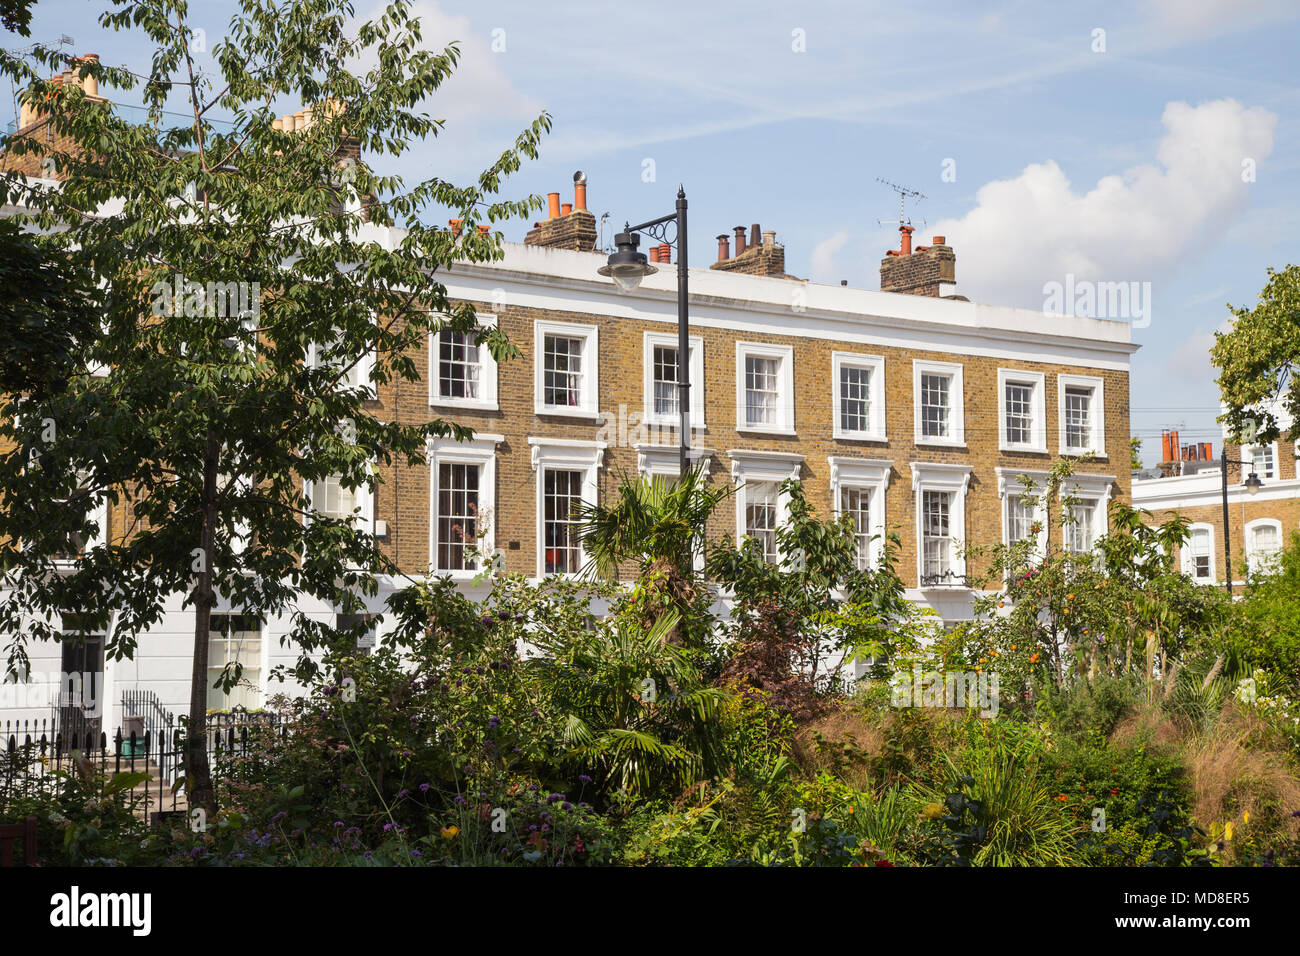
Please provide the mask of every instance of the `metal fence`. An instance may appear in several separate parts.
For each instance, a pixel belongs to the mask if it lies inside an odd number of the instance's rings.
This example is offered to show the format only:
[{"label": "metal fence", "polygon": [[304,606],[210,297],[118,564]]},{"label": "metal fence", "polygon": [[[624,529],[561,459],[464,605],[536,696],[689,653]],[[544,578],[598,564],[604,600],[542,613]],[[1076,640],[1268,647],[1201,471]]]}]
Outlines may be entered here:
[{"label": "metal fence", "polygon": [[[6,722],[0,725],[0,808],[21,797],[33,797],[78,785],[103,791],[117,773],[146,773],[149,778],[124,793],[135,811],[156,822],[159,813],[185,811],[187,807],[183,782],[187,736],[183,723],[162,707],[156,695],[143,691],[127,691],[122,698],[123,726],[111,735],[101,731],[88,731],[78,722],[58,719]],[[258,735],[268,733],[284,738],[289,728],[275,714],[247,712],[238,707],[229,713],[209,714],[203,732],[204,744],[215,779],[233,758],[256,753]]]}]

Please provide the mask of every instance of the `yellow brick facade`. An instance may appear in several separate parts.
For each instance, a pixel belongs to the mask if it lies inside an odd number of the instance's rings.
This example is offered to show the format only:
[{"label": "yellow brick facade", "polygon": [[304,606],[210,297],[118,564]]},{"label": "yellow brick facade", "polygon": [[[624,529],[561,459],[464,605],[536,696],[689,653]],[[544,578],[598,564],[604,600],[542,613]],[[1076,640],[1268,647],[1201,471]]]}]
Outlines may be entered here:
[{"label": "yellow brick facade", "polygon": [[[1105,456],[1077,464],[1078,472],[1114,476],[1111,498],[1129,499],[1128,370],[1019,360],[796,334],[692,325],[691,331],[703,344],[705,428],[694,443],[714,451],[709,463],[712,482],[731,483],[731,449],[794,453],[803,457],[800,476],[810,501],[823,516],[832,513],[829,455],[891,461],[885,523],[902,537],[899,570],[907,587],[916,587],[918,538],[911,469],[914,460],[972,466],[965,508],[966,542],[985,545],[1003,540],[1003,508],[996,468],[1043,472],[1058,460],[1059,374],[1089,376],[1103,380]],[[496,547],[504,552],[508,570],[534,575],[538,569],[537,474],[531,466],[529,437],[594,440],[602,435],[598,422],[534,413],[534,323],[538,321],[596,325],[599,330],[599,408],[615,418],[621,405],[639,417],[644,405],[644,332],[674,334],[675,327],[664,322],[511,304],[507,301],[470,300],[480,312],[490,313],[523,354],[498,369],[499,411],[452,410],[429,407],[427,382],[380,391],[378,413],[412,421],[432,414],[505,439],[497,446],[494,529]],[[792,347],[795,436],[763,435],[737,429],[737,341]],[[430,468],[400,468],[382,475],[374,515],[388,526],[387,546],[408,573],[424,572],[430,557]],[[886,441],[853,441],[834,438],[832,355],[836,350],[884,358]],[[914,363],[916,359],[958,364],[962,367],[965,448],[918,446],[914,440]],[[1044,375],[1047,453],[1007,452],[999,448],[999,369],[1039,372]],[[599,474],[600,495],[612,494],[621,474],[637,473],[637,450],[614,443],[606,450]],[[736,507],[730,500],[719,509],[709,533],[712,539],[737,533]],[[675,445],[676,431],[664,430],[663,442]],[[429,369],[428,352],[419,357],[420,368]]]}]

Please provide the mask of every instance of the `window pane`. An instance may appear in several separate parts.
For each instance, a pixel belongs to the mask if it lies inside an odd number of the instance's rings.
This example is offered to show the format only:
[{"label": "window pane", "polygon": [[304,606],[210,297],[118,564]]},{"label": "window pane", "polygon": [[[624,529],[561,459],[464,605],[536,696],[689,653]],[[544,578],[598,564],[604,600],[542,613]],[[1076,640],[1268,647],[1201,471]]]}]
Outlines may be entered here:
[{"label": "window pane", "polygon": [[870,383],[871,369],[851,366],[842,366],[840,372],[840,398],[841,428],[846,431],[857,432],[870,432]]},{"label": "window pane", "polygon": [[544,339],[543,374],[543,400],[546,405],[565,407],[579,407],[582,402],[583,376],[583,353],[586,339],[553,335],[545,335]]},{"label": "window pane", "polygon": [[[210,616],[209,637],[208,685],[208,706],[213,709],[228,709],[239,706],[251,709],[261,706],[261,658],[262,640],[260,619],[252,615],[215,613]],[[221,676],[227,665],[236,663],[242,665],[240,681],[227,692],[212,686]]]},{"label": "window pane", "polygon": [[1034,539],[1033,525],[1034,521],[1034,509],[1024,497],[1019,495],[1008,496],[1007,508],[1008,512],[1008,543],[1012,544],[1021,541]]},{"label": "window pane", "polygon": [[1095,505],[1088,503],[1077,503],[1071,509],[1071,520],[1065,529],[1066,545],[1068,550],[1078,553],[1087,553],[1091,551],[1093,546],[1093,522],[1095,514]]},{"label": "window pane", "polygon": [[776,564],[778,560],[776,536],[778,485],[770,482],[747,482],[744,487],[745,501],[745,531],[746,535],[759,541],[765,558],[770,563]]},{"label": "window pane", "polygon": [[922,496],[922,512],[923,576],[931,582],[938,582],[948,577],[952,569],[950,526],[951,493],[926,491]]},{"label": "window pane", "polygon": [[672,346],[654,345],[652,353],[652,382],[653,386],[652,407],[654,414],[663,416],[674,417],[679,414],[679,396],[677,366],[678,349]]},{"label": "window pane", "polygon": [[1032,402],[1033,398],[1033,386],[1019,383],[1007,383],[1005,390],[1006,435],[1008,444],[1031,444],[1033,440],[1032,436],[1033,416]]},{"label": "window pane", "polygon": [[312,504],[313,510],[328,517],[336,518],[351,517],[360,506],[361,496],[366,489],[348,489],[341,486],[339,476],[332,476],[314,483]]},{"label": "window pane", "polygon": [[480,395],[481,364],[479,347],[471,335],[444,328],[439,335],[439,394],[445,398],[479,399]]},{"label": "window pane", "polygon": [[949,393],[951,380],[949,376],[928,374],[923,374],[921,378],[921,432],[924,437],[950,437],[949,410],[950,397]]},{"label": "window pane", "polygon": [[543,479],[544,518],[543,529],[544,573],[576,573],[581,567],[581,552],[573,531],[573,509],[582,499],[583,471],[546,469]]},{"label": "window pane", "polygon": [[482,466],[462,463],[440,463],[438,477],[437,526],[437,569],[442,570],[473,570],[477,565],[468,555],[477,546],[477,517],[479,509],[479,487]]},{"label": "window pane", "polygon": [[746,423],[750,425],[777,425],[779,359],[768,357],[745,356],[745,371]]},{"label": "window pane", "polygon": [[1190,553],[1190,563],[1193,576],[1197,578],[1209,578],[1210,571],[1211,533],[1206,529],[1197,529],[1192,532],[1189,538],[1187,547]]},{"label": "window pane", "polygon": [[1256,446],[1251,451],[1251,460],[1253,469],[1260,478],[1274,478],[1274,464],[1273,445],[1268,446]]},{"label": "window pane", "polygon": [[849,515],[852,519],[855,531],[856,553],[856,562],[859,569],[868,569],[870,560],[870,544],[871,536],[869,515],[870,493],[869,489],[853,487],[846,487],[841,490],[840,508],[842,513]]},{"label": "window pane", "polygon": [[1092,424],[1091,407],[1092,389],[1066,388],[1064,397],[1065,405],[1066,449],[1087,450],[1092,447]]}]

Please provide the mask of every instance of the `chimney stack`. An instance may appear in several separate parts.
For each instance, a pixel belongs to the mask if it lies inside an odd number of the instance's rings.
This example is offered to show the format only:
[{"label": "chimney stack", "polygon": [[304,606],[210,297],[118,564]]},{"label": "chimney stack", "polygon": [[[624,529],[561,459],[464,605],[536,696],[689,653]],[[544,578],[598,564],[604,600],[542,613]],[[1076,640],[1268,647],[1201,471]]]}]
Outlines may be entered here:
[{"label": "chimney stack", "polygon": [[660,243],[658,246],[658,261],[663,264],[667,264],[671,263],[671,244],[667,243]]},{"label": "chimney stack", "polygon": [[759,246],[761,242],[760,227],[760,223],[752,223],[749,241],[749,246],[754,247]]},{"label": "chimney stack", "polygon": [[587,198],[585,176],[579,181],[580,174],[575,174],[574,187],[574,203],[560,203],[560,192],[547,192],[548,218],[535,223],[524,239],[525,245],[564,249],[582,252],[596,252],[597,232],[595,216],[586,208]]},{"label": "chimney stack", "polygon": [[913,226],[900,223],[900,249],[888,250],[880,265],[881,291],[895,292],[932,297],[950,297],[959,299],[963,297],[946,295],[947,287],[955,283],[955,255],[944,236],[933,236],[933,245],[912,248]]},{"label": "chimney stack", "polygon": [[745,252],[746,247],[745,238],[745,228],[742,226],[737,226],[733,229],[735,237],[735,255],[738,256]]},{"label": "chimney stack", "polygon": [[728,234],[724,233],[717,236],[718,244],[718,253],[717,262],[721,263],[731,258],[729,250],[729,238]]}]

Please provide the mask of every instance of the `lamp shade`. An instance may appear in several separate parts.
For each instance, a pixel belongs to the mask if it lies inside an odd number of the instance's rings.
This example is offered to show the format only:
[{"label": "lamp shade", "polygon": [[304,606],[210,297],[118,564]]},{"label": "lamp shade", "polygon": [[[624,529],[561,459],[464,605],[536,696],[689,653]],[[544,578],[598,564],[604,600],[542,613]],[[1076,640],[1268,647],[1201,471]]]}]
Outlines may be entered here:
[{"label": "lamp shade", "polygon": [[628,292],[636,288],[645,276],[655,274],[658,270],[649,264],[645,255],[637,251],[639,236],[635,233],[622,232],[615,236],[616,251],[609,256],[606,265],[598,269],[598,274],[612,278],[621,291]]}]

